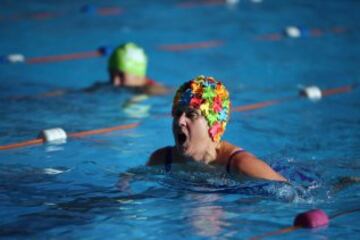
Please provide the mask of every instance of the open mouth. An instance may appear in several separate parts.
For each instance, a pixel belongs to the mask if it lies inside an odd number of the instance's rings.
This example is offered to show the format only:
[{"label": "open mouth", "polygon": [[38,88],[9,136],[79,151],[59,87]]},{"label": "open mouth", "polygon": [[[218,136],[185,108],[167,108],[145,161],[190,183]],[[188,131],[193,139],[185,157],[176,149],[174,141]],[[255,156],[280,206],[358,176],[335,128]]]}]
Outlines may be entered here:
[{"label": "open mouth", "polygon": [[184,144],[187,138],[187,136],[183,133],[178,133],[177,135],[177,139],[179,144],[182,145]]}]

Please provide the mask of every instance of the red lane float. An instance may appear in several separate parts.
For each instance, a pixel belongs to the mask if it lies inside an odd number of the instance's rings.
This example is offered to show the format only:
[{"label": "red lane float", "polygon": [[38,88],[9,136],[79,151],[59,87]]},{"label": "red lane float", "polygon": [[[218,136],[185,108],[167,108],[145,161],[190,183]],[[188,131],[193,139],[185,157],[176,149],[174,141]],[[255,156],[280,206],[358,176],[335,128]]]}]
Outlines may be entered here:
[{"label": "red lane float", "polygon": [[[19,20],[26,20],[28,19],[41,21],[50,20],[56,18],[67,16],[75,15],[74,12],[66,11],[68,12],[62,11],[55,12],[45,11],[40,11],[42,12],[37,12],[21,14],[17,14],[9,16],[2,16],[1,19],[4,20],[16,21]],[[119,15],[123,13],[123,9],[119,7],[103,7],[99,8],[94,5],[86,5],[81,7],[80,12],[83,13],[90,15],[95,15],[97,14],[101,16],[108,16]]]},{"label": "red lane float", "polygon": [[171,51],[175,52],[178,51],[182,51],[194,49],[205,48],[211,48],[220,46],[224,44],[225,43],[221,40],[212,40],[208,41],[198,42],[193,43],[179,44],[167,44],[161,45],[160,44],[159,49],[166,51]]},{"label": "red lane float", "polygon": [[196,1],[198,2],[192,1],[184,2],[177,4],[177,7],[184,8],[191,8],[205,6],[211,6],[222,5],[226,3],[226,1],[222,0],[204,0],[202,1]]},{"label": "red lane float", "polygon": [[49,56],[41,57],[36,57],[30,58],[25,60],[26,63],[30,64],[45,63],[52,62],[65,61],[78,59],[91,58],[103,56],[101,55],[103,54],[99,51],[90,51],[86,52],[81,52],[68,54],[60,55]]},{"label": "red lane float", "polygon": [[278,32],[263,34],[256,36],[256,40],[265,41],[278,41],[283,40],[289,38],[295,39],[299,38],[314,37],[320,37],[330,33],[335,34],[341,34],[347,32],[347,29],[341,26],[334,26],[327,30],[325,29],[314,28],[310,28],[308,29],[295,26],[288,26],[282,31],[284,32]]},{"label": "red lane float", "polygon": [[[299,98],[298,96],[293,96],[285,98],[265,101],[252,104],[243,105],[241,106],[233,107],[233,112],[241,112],[254,110],[263,108],[274,105],[279,104],[286,101],[293,100]],[[76,133],[69,133],[68,136],[76,138],[77,137],[82,137],[86,136],[91,135],[101,134],[113,131],[128,129],[137,127],[140,123],[131,123],[133,124],[121,125],[113,127],[94,130],[85,131]],[[28,146],[32,145],[41,144],[45,142],[44,137],[35,139],[23,142],[0,146],[0,150],[6,150]],[[322,96],[323,97],[338,94],[345,93],[350,91],[354,89],[357,85],[346,85],[338,88],[326,89],[321,92]],[[310,89],[314,89],[314,86],[311,86]],[[306,90],[304,95],[312,93],[306,93]],[[311,99],[311,96],[307,96],[307,97]],[[171,115],[166,114],[167,117]]]},{"label": "red lane float", "polygon": [[[131,123],[133,124],[128,124],[111,127],[107,128],[85,131],[73,133],[69,133],[68,135],[69,137],[78,138],[93,135],[95,135],[107,133],[114,131],[129,129],[137,127],[140,123]],[[0,150],[8,150],[23,147],[34,145],[37,145],[45,143],[46,141],[44,137],[40,137],[42,138],[38,138],[27,141],[1,146],[0,145]]]},{"label": "red lane float", "polygon": [[329,218],[327,214],[323,211],[320,209],[315,209],[297,215],[294,221],[294,227],[299,226],[305,228],[316,228],[324,226],[329,224]]},{"label": "red lane float", "polygon": [[313,209],[303,213],[298,214],[295,218],[294,221],[293,226],[287,227],[271,232],[267,232],[267,233],[250,238],[250,240],[259,240],[270,237],[295,231],[295,230],[307,228],[318,228],[327,226],[331,220],[337,217],[352,213],[359,212],[360,208],[356,208],[356,209],[347,210],[336,214],[330,217],[322,210],[320,209]]}]

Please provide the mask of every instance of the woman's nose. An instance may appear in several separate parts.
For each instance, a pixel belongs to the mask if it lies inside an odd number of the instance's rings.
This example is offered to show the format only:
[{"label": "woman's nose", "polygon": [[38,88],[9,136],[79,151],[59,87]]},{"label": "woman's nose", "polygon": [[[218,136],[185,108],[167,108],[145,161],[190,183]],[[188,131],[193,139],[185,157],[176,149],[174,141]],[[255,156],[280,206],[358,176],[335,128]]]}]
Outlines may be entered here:
[{"label": "woman's nose", "polygon": [[186,124],[186,115],[184,111],[178,118],[178,122],[179,126],[185,126]]}]

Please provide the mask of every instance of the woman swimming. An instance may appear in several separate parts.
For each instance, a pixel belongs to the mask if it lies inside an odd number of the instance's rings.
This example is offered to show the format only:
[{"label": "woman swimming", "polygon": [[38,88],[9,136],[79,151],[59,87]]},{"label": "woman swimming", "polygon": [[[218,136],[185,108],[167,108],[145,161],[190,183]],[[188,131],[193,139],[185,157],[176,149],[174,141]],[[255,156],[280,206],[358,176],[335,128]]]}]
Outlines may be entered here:
[{"label": "woman swimming", "polygon": [[223,167],[227,172],[242,178],[250,178],[263,179],[277,181],[287,181],[285,178],[271,168],[270,166],[247,151],[221,139],[226,127],[230,112],[230,103],[229,94],[224,85],[220,82],[211,77],[199,76],[194,79],[184,83],[177,91],[173,101],[172,112],[173,120],[172,129],[175,142],[175,146],[170,146],[159,149],[152,153],[147,164],[151,166],[164,164],[166,171],[170,171],[173,163],[180,164],[184,164],[190,162],[199,162],[209,165]]}]

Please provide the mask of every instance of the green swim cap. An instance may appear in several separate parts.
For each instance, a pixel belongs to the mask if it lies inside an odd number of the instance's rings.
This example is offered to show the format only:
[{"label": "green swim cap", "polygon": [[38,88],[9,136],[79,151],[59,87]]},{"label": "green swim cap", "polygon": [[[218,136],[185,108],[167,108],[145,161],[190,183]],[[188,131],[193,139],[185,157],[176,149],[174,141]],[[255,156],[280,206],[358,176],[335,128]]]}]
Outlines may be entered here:
[{"label": "green swim cap", "polygon": [[110,57],[108,62],[108,66],[109,70],[118,70],[125,73],[131,74],[135,76],[143,77],[146,75],[147,61],[147,57],[143,49],[135,44],[130,42],[122,45],[115,49]]}]

